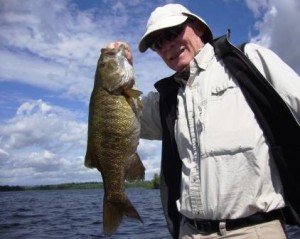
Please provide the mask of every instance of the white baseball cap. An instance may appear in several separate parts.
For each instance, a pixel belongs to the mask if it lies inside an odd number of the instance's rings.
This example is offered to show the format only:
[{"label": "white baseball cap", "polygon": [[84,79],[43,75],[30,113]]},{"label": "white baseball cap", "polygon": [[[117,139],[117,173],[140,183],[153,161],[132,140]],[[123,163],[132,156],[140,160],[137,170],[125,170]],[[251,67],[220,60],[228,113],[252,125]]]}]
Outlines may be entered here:
[{"label": "white baseball cap", "polygon": [[141,39],[138,47],[140,52],[145,52],[150,46],[152,44],[150,35],[154,32],[163,29],[179,25],[185,21],[190,17],[191,18],[199,21],[204,28],[205,32],[204,33],[204,37],[207,42],[211,42],[213,38],[213,34],[208,25],[203,19],[196,15],[192,13],[185,7],[179,4],[168,4],[161,7],[157,7],[151,14],[148,20],[145,34],[143,36]]}]

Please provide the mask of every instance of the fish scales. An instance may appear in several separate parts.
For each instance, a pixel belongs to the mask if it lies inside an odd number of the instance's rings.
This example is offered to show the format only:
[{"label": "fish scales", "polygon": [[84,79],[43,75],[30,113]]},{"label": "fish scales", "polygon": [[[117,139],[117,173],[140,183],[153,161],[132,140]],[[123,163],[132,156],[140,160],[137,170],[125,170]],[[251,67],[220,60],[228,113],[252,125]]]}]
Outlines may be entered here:
[{"label": "fish scales", "polygon": [[140,114],[142,107],[139,97],[141,93],[134,89],[134,79],[133,69],[125,57],[125,47],[123,45],[118,49],[102,49],[95,76],[95,84],[91,96],[89,108],[88,139],[87,150],[85,160],[85,166],[93,168],[97,168],[101,173],[104,185],[103,222],[104,233],[109,236],[113,234],[117,229],[124,215],[142,221],[138,213],[126,196],[125,191],[125,179],[130,180],[144,180],[145,169],[136,151],[139,142],[140,128]]}]

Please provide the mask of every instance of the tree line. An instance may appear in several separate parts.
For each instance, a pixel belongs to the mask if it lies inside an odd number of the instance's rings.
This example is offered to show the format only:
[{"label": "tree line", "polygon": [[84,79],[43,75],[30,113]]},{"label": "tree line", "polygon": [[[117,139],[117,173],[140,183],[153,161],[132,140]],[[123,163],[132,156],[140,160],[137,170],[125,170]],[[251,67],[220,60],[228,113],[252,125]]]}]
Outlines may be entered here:
[{"label": "tree line", "polygon": [[[77,189],[103,189],[103,183],[101,182],[86,182],[84,183],[68,183],[52,185],[47,185],[25,186],[18,186],[0,185],[0,191],[16,191],[37,190],[56,190]],[[160,182],[160,178],[158,174],[154,174],[153,180],[147,181],[125,182],[126,189],[127,188],[138,188],[136,187],[151,189],[159,189]]]}]

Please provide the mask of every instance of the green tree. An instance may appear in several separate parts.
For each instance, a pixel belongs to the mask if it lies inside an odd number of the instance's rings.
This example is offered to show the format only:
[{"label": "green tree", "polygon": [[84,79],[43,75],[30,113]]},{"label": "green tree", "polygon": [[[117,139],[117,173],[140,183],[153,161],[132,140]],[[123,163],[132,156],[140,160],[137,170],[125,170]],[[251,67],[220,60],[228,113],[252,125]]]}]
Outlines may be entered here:
[{"label": "green tree", "polygon": [[159,189],[160,185],[160,179],[159,175],[155,173],[154,176],[154,177],[151,182],[152,184],[152,188],[155,189]]}]

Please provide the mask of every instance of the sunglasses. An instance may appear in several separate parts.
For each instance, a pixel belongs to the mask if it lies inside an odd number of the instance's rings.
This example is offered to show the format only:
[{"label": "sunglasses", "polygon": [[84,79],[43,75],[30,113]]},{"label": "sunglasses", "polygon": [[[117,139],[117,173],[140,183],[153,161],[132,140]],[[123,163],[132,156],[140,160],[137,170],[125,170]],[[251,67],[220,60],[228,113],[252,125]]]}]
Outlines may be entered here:
[{"label": "sunglasses", "polygon": [[171,42],[172,41],[180,35],[189,21],[185,21],[185,22],[179,25],[165,29],[162,32],[157,38],[158,39],[154,40],[150,47],[153,51],[161,50],[163,45],[165,41]]}]

